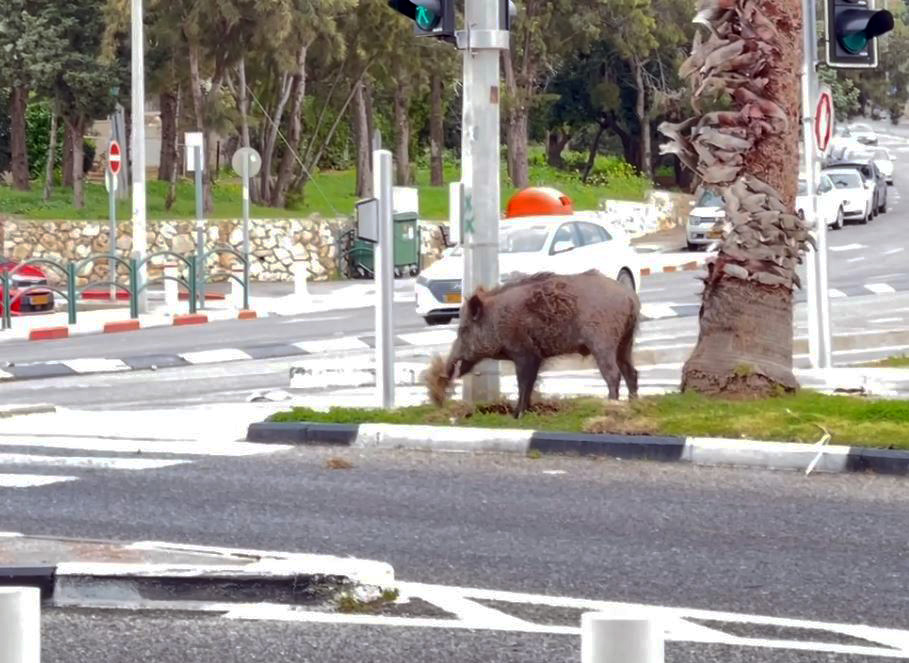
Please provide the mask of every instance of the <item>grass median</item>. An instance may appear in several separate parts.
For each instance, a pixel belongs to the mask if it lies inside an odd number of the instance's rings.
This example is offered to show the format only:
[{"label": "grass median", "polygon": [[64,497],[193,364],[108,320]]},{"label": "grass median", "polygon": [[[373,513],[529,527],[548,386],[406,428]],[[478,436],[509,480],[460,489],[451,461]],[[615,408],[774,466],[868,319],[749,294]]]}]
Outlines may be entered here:
[{"label": "grass median", "polygon": [[326,412],[303,408],[275,414],[269,419],[276,422],[375,423],[422,425],[452,425],[495,428],[517,428],[549,431],[718,437],[816,443],[827,430],[833,444],[909,450],[909,401],[872,400],[849,396],[833,396],[802,389],[798,394],[762,400],[719,400],[688,393],[646,397],[633,402],[609,402],[595,398],[538,399],[532,411],[517,421],[510,416],[511,405],[503,402],[473,407],[454,400],[440,408],[429,405],[413,406],[386,411],[378,409],[334,408]]}]

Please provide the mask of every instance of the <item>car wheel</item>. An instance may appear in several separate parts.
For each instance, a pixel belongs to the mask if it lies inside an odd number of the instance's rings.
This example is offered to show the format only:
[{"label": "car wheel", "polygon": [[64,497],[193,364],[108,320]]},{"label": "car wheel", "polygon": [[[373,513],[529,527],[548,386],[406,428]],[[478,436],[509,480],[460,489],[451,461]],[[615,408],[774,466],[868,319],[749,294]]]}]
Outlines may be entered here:
[{"label": "car wheel", "polygon": [[842,207],[840,207],[837,213],[836,220],[833,226],[834,230],[841,230],[844,226],[844,213]]},{"label": "car wheel", "polygon": [[866,210],[866,212],[863,217],[859,220],[859,223],[863,225],[867,224],[872,217],[872,214],[870,210]]},{"label": "car wheel", "polygon": [[687,249],[689,252],[693,252],[698,251],[698,245],[695,244],[689,241],[690,242],[686,242],[687,244]]},{"label": "car wheel", "polygon": [[630,272],[626,269],[622,269],[619,274],[617,278],[617,282],[630,290],[634,291],[635,287],[634,279]]},{"label": "car wheel", "polygon": [[446,325],[450,323],[454,318],[450,316],[427,316],[423,318],[428,326],[435,326]]},{"label": "car wheel", "polygon": [[881,206],[880,205],[879,212],[880,214],[884,214],[887,213],[887,203],[886,198]]}]

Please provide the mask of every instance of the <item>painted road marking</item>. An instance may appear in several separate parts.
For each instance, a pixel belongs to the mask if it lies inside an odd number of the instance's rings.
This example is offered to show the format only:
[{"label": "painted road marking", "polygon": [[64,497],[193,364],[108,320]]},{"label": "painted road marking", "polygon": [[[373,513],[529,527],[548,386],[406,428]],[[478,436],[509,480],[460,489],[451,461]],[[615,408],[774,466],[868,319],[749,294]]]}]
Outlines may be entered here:
[{"label": "painted road marking", "polygon": [[905,251],[904,247],[899,247],[897,248],[892,249],[885,251],[884,251],[882,255],[891,255]]},{"label": "painted road marking", "polygon": [[119,359],[91,358],[67,360],[59,362],[77,373],[81,374],[111,372],[125,371],[130,370],[129,366]]},{"label": "painted road marking", "polygon": [[240,349],[227,348],[222,349],[185,353],[178,356],[191,364],[197,365],[237,361],[243,361],[253,359],[250,355]]},{"label": "painted road marking", "polygon": [[0,465],[31,465],[124,470],[137,470],[158,469],[187,463],[191,461],[179,460],[147,459],[137,458],[87,457],[52,456],[23,454],[17,453],[0,453]]},{"label": "painted road marking", "polygon": [[398,338],[402,339],[406,343],[412,345],[422,345],[449,344],[454,342],[457,337],[457,332],[450,329],[436,330],[403,334],[397,334]]},{"label": "painted road marking", "polygon": [[898,317],[892,317],[888,318],[879,318],[868,321],[873,324],[881,324],[901,321],[904,318]]},{"label": "painted road marking", "polygon": [[62,482],[74,481],[78,477],[64,476],[34,475],[4,474],[0,474],[0,488],[23,488],[44,486]]},{"label": "painted road marking", "polygon": [[852,263],[862,261],[866,260],[865,259],[864,255],[860,257],[852,258],[847,260],[848,263]]},{"label": "painted road marking", "polygon": [[235,456],[240,457],[258,455],[291,449],[291,446],[280,445],[276,448],[254,443],[232,442],[210,444],[193,440],[144,440],[57,436],[45,437],[30,435],[0,433],[0,446],[13,447],[36,447],[50,449],[78,450],[105,453],[127,453],[164,454],[196,456]]},{"label": "painted road marking", "polygon": [[891,286],[885,283],[871,283],[869,284],[865,284],[865,288],[870,291],[876,294],[891,294],[897,291]]},{"label": "painted road marking", "polygon": [[841,252],[857,250],[862,249],[867,247],[861,244],[853,243],[852,244],[829,247],[829,250],[835,252]]},{"label": "painted road marking", "polygon": [[354,337],[344,337],[340,338],[304,341],[292,344],[306,352],[314,354],[343,351],[352,350],[360,350],[369,349],[369,345],[358,338]]},{"label": "painted road marking", "polygon": [[828,294],[830,298],[845,298],[846,294],[840,290],[832,288],[828,289]]},{"label": "painted road marking", "polygon": [[641,305],[641,312],[643,316],[652,319],[657,319],[675,317],[678,315],[674,308],[673,308],[676,304],[645,303]]}]

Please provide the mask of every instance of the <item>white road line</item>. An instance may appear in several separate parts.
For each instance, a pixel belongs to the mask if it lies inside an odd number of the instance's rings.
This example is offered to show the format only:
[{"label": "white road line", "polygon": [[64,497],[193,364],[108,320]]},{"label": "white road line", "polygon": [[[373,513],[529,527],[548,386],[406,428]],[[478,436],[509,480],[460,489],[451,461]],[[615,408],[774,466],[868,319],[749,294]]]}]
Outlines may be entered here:
[{"label": "white road line", "polygon": [[876,294],[891,294],[897,291],[891,286],[885,283],[870,283],[863,286],[868,290]]},{"label": "white road line", "polygon": [[123,371],[130,370],[130,367],[118,359],[92,358],[85,358],[81,359],[66,360],[59,362],[77,373],[82,374]]},{"label": "white road line", "polygon": [[309,317],[299,317],[281,321],[277,324],[284,325],[288,324],[305,323],[326,322],[335,321],[347,318],[349,316],[343,315],[337,315],[335,316]]},{"label": "white road line", "polygon": [[8,434],[0,434],[0,447],[13,447],[20,446],[100,452],[158,454],[175,454],[191,456],[231,456],[240,457],[266,454],[291,449],[291,446],[279,445],[275,448],[270,445],[236,442],[211,444],[193,441],[135,440],[123,440],[92,437],[40,437],[32,435]]},{"label": "white road line", "polygon": [[453,343],[457,336],[457,332],[449,329],[436,330],[403,334],[397,336],[410,345],[429,345]]},{"label": "white road line", "polygon": [[838,252],[851,251],[866,248],[866,246],[861,244],[853,243],[852,244],[829,247],[829,251]]},{"label": "white road line", "polygon": [[76,480],[78,477],[64,476],[36,475],[0,474],[0,488],[16,488],[45,486],[51,484]]},{"label": "white road line", "polygon": [[139,470],[156,469],[183,464],[190,462],[185,460],[174,460],[131,458],[94,457],[73,457],[36,455],[13,453],[0,453],[0,465],[30,465],[123,470]]},{"label": "white road line", "polygon": [[656,319],[678,317],[677,313],[670,304],[650,303],[641,304],[641,311],[642,315],[651,319]]},{"label": "white road line", "polygon": [[830,298],[845,298],[847,294],[837,289],[831,288],[827,291]]},{"label": "white road line", "polygon": [[852,263],[866,260],[864,256],[859,256],[861,257],[852,258],[847,260],[848,263]]},{"label": "white road line", "polygon": [[904,319],[900,317],[891,317],[889,318],[882,318],[872,319],[868,321],[872,324],[881,324],[894,322],[898,322]]},{"label": "white road line", "polygon": [[0,381],[12,379],[14,376],[11,374],[2,370],[0,370]]},{"label": "white road line", "polygon": [[885,251],[884,251],[882,255],[891,255],[905,251],[904,247],[898,247]]},{"label": "white road line", "polygon": [[369,349],[369,345],[358,338],[354,337],[345,337],[343,338],[314,340],[295,343],[293,345],[307,352],[315,354],[337,351],[356,350],[360,350]]},{"label": "white road line", "polygon": [[178,355],[191,364],[197,365],[204,364],[220,363],[234,361],[243,361],[253,359],[250,355],[238,349],[229,348],[212,350],[186,353]]}]

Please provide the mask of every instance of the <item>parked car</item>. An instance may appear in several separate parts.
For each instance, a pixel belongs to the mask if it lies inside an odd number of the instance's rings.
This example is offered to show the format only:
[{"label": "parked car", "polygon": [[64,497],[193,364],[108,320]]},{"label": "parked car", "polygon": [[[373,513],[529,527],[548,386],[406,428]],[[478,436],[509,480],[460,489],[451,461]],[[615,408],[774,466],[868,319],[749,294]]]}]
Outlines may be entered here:
[{"label": "parked car", "polygon": [[874,195],[873,188],[864,181],[862,175],[857,169],[848,167],[825,169],[823,174],[829,178],[842,202],[844,220],[856,220],[865,225],[873,216]]},{"label": "parked car", "polygon": [[888,185],[893,185],[893,180],[894,164],[892,155],[888,149],[884,148],[877,148],[872,155],[872,159],[884,176]]},{"label": "parked car", "polygon": [[[824,221],[828,227],[838,230],[843,228],[845,216],[844,210],[845,204],[844,197],[836,188],[828,175],[821,174],[816,197],[818,221]],[[796,201],[796,211],[803,219],[807,217],[807,211],[809,204],[807,178],[800,177],[798,187],[798,195]]]},{"label": "parked car", "polygon": [[[549,271],[560,274],[573,274],[595,269],[637,292],[640,270],[638,256],[625,235],[606,223],[590,220],[582,215],[544,216],[505,220],[500,223],[499,238],[499,261],[500,283],[542,271]],[[459,315],[462,299],[463,252],[460,246],[450,250],[417,277],[415,287],[417,313],[430,325],[446,324]]]},{"label": "parked car", "polygon": [[687,248],[692,251],[704,248],[722,238],[723,231],[722,227],[725,218],[724,201],[718,193],[705,189],[701,194],[690,212],[686,225]]},{"label": "parked car", "polygon": [[[27,289],[48,285],[47,275],[41,269],[33,265],[25,265],[10,276],[11,283],[10,296],[12,313],[29,313],[50,311],[54,309],[54,294],[52,290],[39,289],[28,291]],[[12,259],[0,256],[0,275],[4,272],[11,272],[20,264]],[[0,278],[0,312],[3,312],[3,280]]]},{"label": "parked car", "polygon": [[846,160],[830,162],[825,168],[852,168],[858,170],[866,184],[873,190],[873,203],[872,218],[879,214],[887,212],[888,188],[886,178],[871,158],[850,158]]},{"label": "parked car", "polygon": [[876,133],[870,125],[862,123],[854,124],[849,127],[851,137],[861,143],[871,145],[876,145],[878,141],[878,138]]}]

